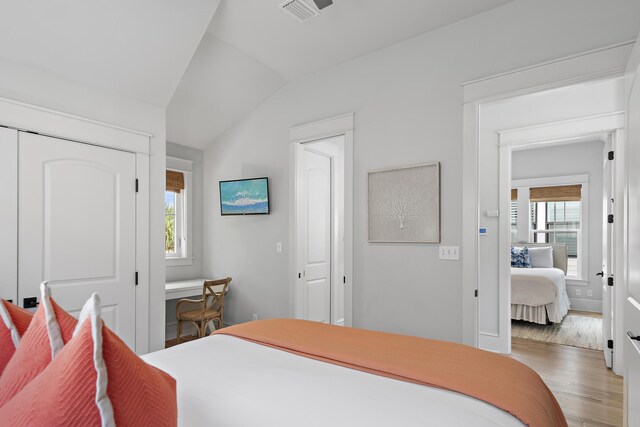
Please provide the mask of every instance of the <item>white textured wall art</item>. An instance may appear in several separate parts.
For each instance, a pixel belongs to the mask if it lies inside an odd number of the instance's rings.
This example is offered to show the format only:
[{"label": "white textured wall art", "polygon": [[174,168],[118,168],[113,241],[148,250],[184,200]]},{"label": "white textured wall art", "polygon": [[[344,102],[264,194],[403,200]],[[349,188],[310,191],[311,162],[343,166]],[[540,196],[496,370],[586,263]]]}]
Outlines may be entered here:
[{"label": "white textured wall art", "polygon": [[439,163],[421,165],[384,170],[372,171],[368,174],[369,234],[369,242],[440,243],[440,178]]}]

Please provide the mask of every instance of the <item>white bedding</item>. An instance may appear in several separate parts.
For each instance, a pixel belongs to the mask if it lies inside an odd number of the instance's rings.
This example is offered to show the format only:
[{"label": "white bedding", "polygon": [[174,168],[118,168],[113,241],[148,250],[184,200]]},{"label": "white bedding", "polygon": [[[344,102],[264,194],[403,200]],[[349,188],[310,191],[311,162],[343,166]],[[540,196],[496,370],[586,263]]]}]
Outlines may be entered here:
[{"label": "white bedding", "polygon": [[555,268],[511,268],[511,292],[512,314],[513,319],[530,321],[545,324],[547,315],[551,322],[555,323],[560,322],[567,313],[570,306],[569,300],[566,290],[565,274],[562,270]]},{"label": "white bedding", "polygon": [[179,426],[245,427],[254,426],[268,427],[319,426],[471,426],[524,426],[515,417],[487,403],[456,393],[370,374],[310,359],[228,336],[218,335],[204,338],[143,356],[144,360],[172,375],[177,381]]}]

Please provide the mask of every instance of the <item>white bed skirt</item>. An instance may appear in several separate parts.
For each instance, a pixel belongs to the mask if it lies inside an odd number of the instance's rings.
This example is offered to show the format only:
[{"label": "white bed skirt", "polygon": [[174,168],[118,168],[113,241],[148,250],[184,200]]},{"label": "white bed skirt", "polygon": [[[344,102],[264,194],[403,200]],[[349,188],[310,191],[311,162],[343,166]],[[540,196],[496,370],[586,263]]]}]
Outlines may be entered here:
[{"label": "white bed skirt", "polygon": [[539,306],[530,306],[522,304],[511,304],[511,318],[514,320],[523,320],[540,324],[547,324],[547,315],[550,322],[555,323],[559,323],[568,312],[570,308],[570,302],[566,292],[562,292],[559,301],[557,302]]}]

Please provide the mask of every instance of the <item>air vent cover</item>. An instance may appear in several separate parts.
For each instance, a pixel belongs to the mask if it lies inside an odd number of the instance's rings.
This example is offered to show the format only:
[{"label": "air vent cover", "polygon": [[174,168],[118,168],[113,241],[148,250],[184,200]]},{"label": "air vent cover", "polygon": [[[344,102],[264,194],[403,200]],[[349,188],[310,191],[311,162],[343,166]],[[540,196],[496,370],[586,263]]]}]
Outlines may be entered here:
[{"label": "air vent cover", "polygon": [[316,16],[320,13],[318,9],[314,5],[313,1],[295,0],[287,0],[280,5],[280,8],[299,22],[303,23],[311,19]]}]

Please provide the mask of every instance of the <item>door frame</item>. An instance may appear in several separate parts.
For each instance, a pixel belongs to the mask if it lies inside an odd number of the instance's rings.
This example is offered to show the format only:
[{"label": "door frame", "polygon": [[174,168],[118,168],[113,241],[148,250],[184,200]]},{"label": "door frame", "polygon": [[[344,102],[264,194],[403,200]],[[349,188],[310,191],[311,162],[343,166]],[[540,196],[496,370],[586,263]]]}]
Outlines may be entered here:
[{"label": "door frame", "polygon": [[139,354],[148,353],[151,345],[151,321],[152,313],[150,302],[152,291],[150,284],[150,230],[149,226],[150,210],[150,154],[151,134],[114,125],[5,98],[0,98],[0,126],[20,131],[33,132],[46,136],[133,153],[136,157],[136,176],[138,180],[138,191],[136,199],[136,257],[135,266],[138,273],[138,284],[136,288],[136,298],[135,351]]},{"label": "door frame", "polygon": [[[628,41],[513,71],[463,84],[463,222],[462,239],[465,256],[462,261],[463,277],[462,289],[463,327],[463,343],[478,347],[479,339],[479,315],[477,294],[479,278],[479,233],[480,219],[479,180],[479,151],[480,123],[479,118],[481,105],[518,96],[585,82],[624,75],[628,59],[634,47],[634,41]],[[621,288],[626,283],[621,283],[617,293],[626,293]],[[624,268],[619,261],[616,268]]]},{"label": "door frame", "polygon": [[300,171],[300,160],[297,155],[299,145],[338,136],[344,136],[344,193],[345,198],[344,217],[344,326],[353,326],[353,286],[354,282],[353,231],[353,169],[354,117],[353,113],[292,127],[289,136],[290,162],[290,204],[289,239],[291,248],[289,259],[290,315],[295,318],[305,318],[303,296],[300,287],[301,278],[298,277],[298,263],[301,258],[300,253],[302,248],[298,248],[299,223],[297,219],[298,192],[297,177]]},{"label": "door frame", "polygon": [[[512,244],[510,238],[510,190],[512,186],[512,153],[515,147],[524,147],[531,148],[549,146],[548,141],[570,143],[574,137],[607,133],[609,141],[620,132],[624,126],[625,115],[621,112],[602,116],[587,117],[580,119],[550,123],[538,126],[499,132],[499,146],[500,166],[499,177],[500,199],[499,231],[500,235],[499,248],[499,308],[500,312],[499,321],[499,336],[493,337],[499,342],[493,343],[495,350],[507,354],[511,353],[511,321],[510,300],[511,296],[510,249]],[[589,202],[588,198],[589,184],[589,175],[574,175],[576,176],[555,177],[552,182],[563,185],[578,184],[583,185],[583,195],[587,194],[583,201],[581,228],[588,230],[589,226]],[[583,237],[582,244],[587,246],[582,253],[583,257],[588,260],[589,256],[588,241]],[[544,181],[545,178],[520,181]],[[479,332],[479,342],[482,341],[482,332]],[[622,319],[615,310],[616,317]],[[617,319],[611,319],[615,325]],[[599,221],[605,221],[603,216]]]}]

